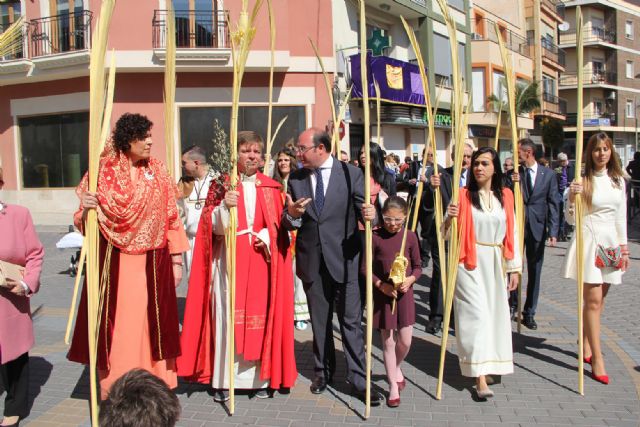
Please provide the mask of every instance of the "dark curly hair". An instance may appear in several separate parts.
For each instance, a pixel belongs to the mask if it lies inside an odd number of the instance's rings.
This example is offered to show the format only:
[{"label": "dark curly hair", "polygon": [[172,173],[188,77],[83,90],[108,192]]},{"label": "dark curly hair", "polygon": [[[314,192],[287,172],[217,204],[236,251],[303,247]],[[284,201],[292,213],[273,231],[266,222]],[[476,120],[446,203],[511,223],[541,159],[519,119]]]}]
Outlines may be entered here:
[{"label": "dark curly hair", "polygon": [[125,153],[130,150],[130,142],[138,140],[144,140],[148,135],[153,125],[153,124],[146,116],[135,113],[125,113],[117,121],[112,135],[114,146],[118,151]]}]

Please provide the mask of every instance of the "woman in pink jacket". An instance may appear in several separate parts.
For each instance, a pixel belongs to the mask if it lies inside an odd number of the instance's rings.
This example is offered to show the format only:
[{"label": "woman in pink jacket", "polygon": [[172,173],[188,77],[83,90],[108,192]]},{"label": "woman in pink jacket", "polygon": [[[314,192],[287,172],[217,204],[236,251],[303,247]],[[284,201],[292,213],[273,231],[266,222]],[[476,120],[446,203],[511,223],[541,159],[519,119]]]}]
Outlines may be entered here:
[{"label": "woman in pink jacket", "polygon": [[[27,416],[28,404],[28,352],[34,343],[34,338],[29,299],[39,288],[39,281],[44,255],[44,249],[36,233],[29,211],[25,207],[0,203],[0,260],[25,267],[24,275],[21,281],[7,279],[5,286],[0,286],[0,380],[7,393],[5,400],[4,417],[0,426],[17,426],[20,419]],[[0,190],[4,184],[2,172],[0,167]]]}]

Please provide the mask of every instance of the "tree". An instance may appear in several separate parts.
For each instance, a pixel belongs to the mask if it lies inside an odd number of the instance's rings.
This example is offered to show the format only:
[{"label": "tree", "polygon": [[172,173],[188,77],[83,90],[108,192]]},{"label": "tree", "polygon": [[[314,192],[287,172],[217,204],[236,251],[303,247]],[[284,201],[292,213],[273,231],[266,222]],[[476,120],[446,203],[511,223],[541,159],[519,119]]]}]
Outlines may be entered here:
[{"label": "tree", "polygon": [[564,143],[564,135],[563,122],[557,119],[549,117],[544,117],[540,122],[540,127],[544,146],[550,149],[550,158],[554,158],[554,150],[557,150],[561,149]]},{"label": "tree", "polygon": [[[529,83],[517,83],[516,86],[515,96],[516,104],[516,115],[520,116],[531,112],[541,107],[539,99],[538,89],[539,87],[538,82],[533,81]],[[487,98],[487,104],[495,111],[501,110],[508,111],[508,104],[504,95],[498,98],[494,93]],[[501,88],[506,86],[503,79],[500,84]]]}]

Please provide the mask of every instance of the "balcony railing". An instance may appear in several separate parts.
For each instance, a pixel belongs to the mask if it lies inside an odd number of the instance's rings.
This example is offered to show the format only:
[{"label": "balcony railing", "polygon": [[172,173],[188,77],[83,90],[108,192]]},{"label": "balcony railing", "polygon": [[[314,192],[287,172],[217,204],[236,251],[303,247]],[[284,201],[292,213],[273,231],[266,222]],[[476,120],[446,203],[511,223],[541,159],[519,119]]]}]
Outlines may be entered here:
[{"label": "balcony railing", "polygon": [[452,88],[452,77],[439,74],[435,74],[435,82],[436,86],[440,86],[446,88]]},{"label": "balcony railing", "polygon": [[[592,27],[583,29],[583,42],[589,42],[616,43],[616,32],[605,29],[606,28],[592,26]],[[576,29],[560,33],[560,44],[575,44],[577,40],[576,35]]]},{"label": "balcony railing", "polygon": [[543,58],[547,59],[557,64],[558,64],[564,68],[566,64],[566,58],[564,50],[560,48],[556,45],[544,37],[542,37],[541,40],[542,54]]},{"label": "balcony railing", "polygon": [[[481,31],[472,33],[472,40],[489,40],[498,44],[498,39],[495,30],[495,25],[493,21],[483,17],[481,20],[472,20],[472,28]],[[526,38],[517,34],[508,29],[503,32],[505,40],[505,46],[512,51],[527,57],[531,57],[530,49]]]},{"label": "balcony railing", "polygon": [[543,110],[546,111],[558,114],[562,114],[562,115],[566,114],[566,100],[563,99],[555,95],[551,94],[547,92],[543,92],[543,99],[544,103]]},{"label": "balcony railing", "polygon": [[[209,11],[175,10],[176,44],[178,48],[230,48],[230,43],[229,29],[227,24],[228,20],[228,11]],[[155,10],[152,23],[153,39],[153,48],[166,48],[167,27],[166,26],[167,10]]]},{"label": "balcony railing", "polygon": [[31,20],[29,24],[29,36],[31,44],[31,57],[38,57],[66,52],[85,50],[90,48],[91,33],[91,23],[92,15],[91,11],[85,10],[80,12],[75,12]]},{"label": "balcony railing", "polygon": [[[0,61],[7,61],[24,58],[25,57],[24,46],[24,36],[25,32],[23,29],[23,33],[19,40],[12,44],[14,46],[10,53],[0,57]],[[10,24],[6,25],[0,24],[0,34],[4,33],[10,26]]]},{"label": "balcony railing", "polygon": [[[588,127],[591,126],[593,127],[598,126],[615,126],[616,122],[616,113],[603,113],[597,114],[583,114],[583,125]],[[577,126],[577,113],[567,113],[566,116],[566,126]]]},{"label": "balcony railing", "polygon": [[542,0],[541,4],[546,6],[553,11],[558,15],[564,20],[565,16],[565,5],[562,1],[558,0]]},{"label": "balcony railing", "polygon": [[[615,85],[617,82],[617,73],[613,72],[606,72],[585,72],[583,76],[583,84],[587,85],[594,84],[602,84]],[[578,82],[577,72],[564,72],[560,74],[559,85],[562,86],[576,86]]]}]

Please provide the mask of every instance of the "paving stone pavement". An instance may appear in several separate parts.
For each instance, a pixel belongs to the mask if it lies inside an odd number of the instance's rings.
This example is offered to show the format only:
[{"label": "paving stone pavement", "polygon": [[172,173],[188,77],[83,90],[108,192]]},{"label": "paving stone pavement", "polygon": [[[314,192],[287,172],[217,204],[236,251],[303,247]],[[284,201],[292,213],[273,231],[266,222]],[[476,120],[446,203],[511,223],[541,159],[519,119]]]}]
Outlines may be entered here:
[{"label": "paving stone pavement", "polygon": [[[493,386],[496,398],[482,402],[473,400],[473,380],[461,376],[457,363],[455,339],[449,340],[442,400],[435,400],[440,338],[426,333],[424,329],[428,316],[428,268],[416,287],[417,321],[412,347],[403,370],[408,382],[400,408],[373,407],[369,420],[363,420],[364,404],[346,394],[344,358],[338,353],[338,368],[333,386],[321,396],[311,395],[308,386],[313,375],[311,331],[296,331],[295,348],[300,374],[297,386],[287,394],[277,394],[271,399],[257,400],[244,395],[237,396],[235,415],[231,417],[224,406],[214,403],[206,387],[181,383],[177,391],[182,407],[180,426],[238,426],[242,425],[323,427],[349,425],[410,426],[576,425],[593,426],[640,426],[640,282],[640,225],[637,217],[629,233],[636,240],[630,244],[632,264],[621,285],[612,288],[607,299],[603,323],[604,352],[611,383],[607,387],[589,378],[589,366],[585,365],[584,396],[577,394],[576,284],[559,276],[567,243],[560,243],[558,248],[547,248],[543,272],[537,331],[523,330],[522,334],[514,333],[515,374],[503,377],[501,384]],[[30,415],[20,424],[24,426],[88,426],[88,371],[82,366],[67,361],[64,336],[74,280],[65,273],[73,250],[55,250],[55,242],[65,233],[62,227],[38,227],[39,234],[47,249],[41,291],[31,299],[37,345],[31,350]],[[386,389],[379,339],[374,331],[373,380],[382,391]],[[179,305],[184,307],[185,283],[179,289]],[[334,326],[337,352],[341,353],[337,322]]]}]

